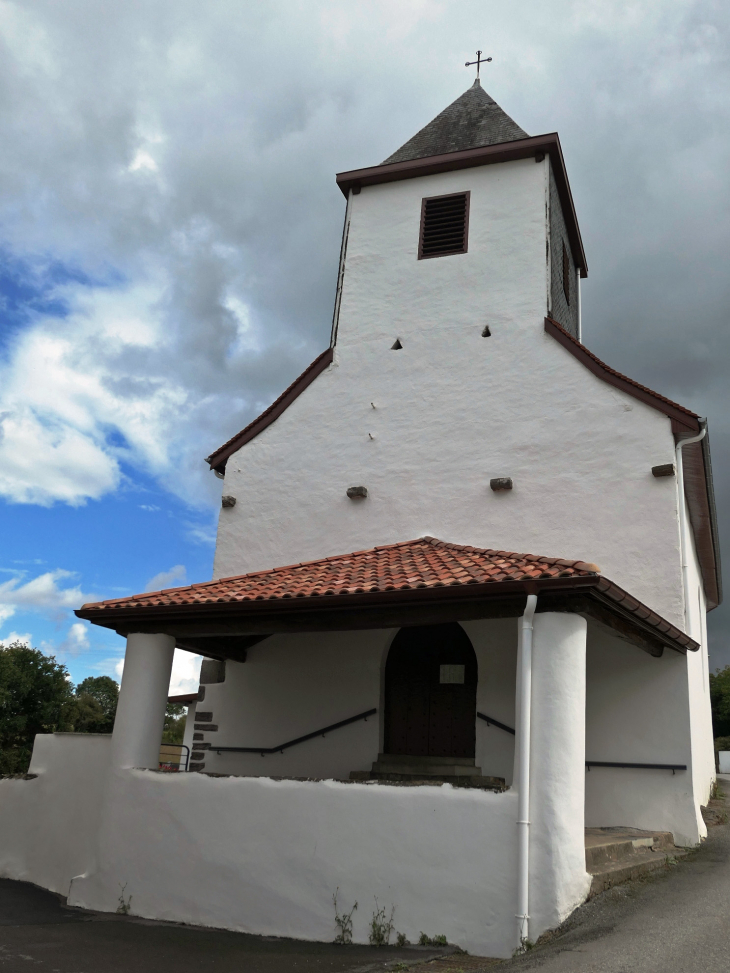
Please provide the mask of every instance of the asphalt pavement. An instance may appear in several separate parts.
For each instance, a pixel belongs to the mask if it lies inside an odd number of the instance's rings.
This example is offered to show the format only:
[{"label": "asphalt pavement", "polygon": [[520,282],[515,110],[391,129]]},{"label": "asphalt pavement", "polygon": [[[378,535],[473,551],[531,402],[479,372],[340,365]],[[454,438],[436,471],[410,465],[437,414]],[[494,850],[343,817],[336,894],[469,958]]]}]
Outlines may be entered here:
[{"label": "asphalt pavement", "polygon": [[386,970],[399,963],[411,963],[444,956],[449,949],[379,947],[307,942],[259,936],[68,908],[60,897],[27,883],[0,879],[0,973],[148,973],[372,973]]},{"label": "asphalt pavement", "polygon": [[[578,909],[549,942],[497,967],[503,973],[520,973],[536,969],[543,973],[700,973],[728,973],[730,969],[730,824],[710,827],[707,839],[698,850],[676,864],[642,879],[608,890]],[[730,777],[719,779],[730,810]]]}]

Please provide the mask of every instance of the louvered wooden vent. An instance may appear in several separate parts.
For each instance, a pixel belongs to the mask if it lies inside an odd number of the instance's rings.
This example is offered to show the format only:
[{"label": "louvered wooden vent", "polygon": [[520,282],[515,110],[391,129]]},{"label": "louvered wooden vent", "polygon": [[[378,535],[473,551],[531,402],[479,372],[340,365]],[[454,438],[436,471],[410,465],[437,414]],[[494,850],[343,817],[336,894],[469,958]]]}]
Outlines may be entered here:
[{"label": "louvered wooden vent", "polygon": [[468,236],[469,192],[428,198],[424,198],[422,202],[421,225],[418,256],[421,259],[467,252]]}]

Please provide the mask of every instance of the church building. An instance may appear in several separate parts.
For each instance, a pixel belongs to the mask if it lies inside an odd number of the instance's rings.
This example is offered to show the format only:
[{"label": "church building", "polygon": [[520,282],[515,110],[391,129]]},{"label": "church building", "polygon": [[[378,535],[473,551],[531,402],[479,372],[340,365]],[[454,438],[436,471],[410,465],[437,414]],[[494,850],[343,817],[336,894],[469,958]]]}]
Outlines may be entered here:
[{"label": "church building", "polygon": [[[590,849],[609,833],[625,833],[644,857],[659,853],[658,834],[676,848],[696,846],[707,833],[701,813],[715,780],[705,616],[722,598],[707,423],[697,414],[611,368],[583,345],[580,288],[588,269],[558,134],[528,136],[476,82],[383,163],[336,175],[346,205],[330,344],[266,411],[207,457],[222,496],[213,581],[85,605],[76,614],[128,638],[115,732],[109,737],[51,734],[37,738],[30,779],[0,782],[0,874],[50,887],[78,905],[112,912],[126,904],[137,915],[301,939],[333,940],[343,914],[351,914],[353,942],[368,942],[371,912],[382,907],[408,941],[437,936],[479,955],[505,957],[565,919],[595,888]],[[158,771],[160,741],[174,648],[204,655],[200,691],[190,707],[186,743],[191,752],[187,774]]]}]

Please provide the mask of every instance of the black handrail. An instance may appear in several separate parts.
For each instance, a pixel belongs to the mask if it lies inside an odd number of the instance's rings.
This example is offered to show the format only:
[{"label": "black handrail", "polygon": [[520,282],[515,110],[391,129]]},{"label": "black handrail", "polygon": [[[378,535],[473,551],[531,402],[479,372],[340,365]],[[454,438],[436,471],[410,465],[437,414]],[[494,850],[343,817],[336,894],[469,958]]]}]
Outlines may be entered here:
[{"label": "black handrail", "polygon": [[514,736],[516,734],[516,730],[482,713],[477,711],[477,717],[483,720],[489,725],[493,725],[509,733]]},{"label": "black handrail", "polygon": [[[188,746],[183,744],[161,744],[160,748],[161,750],[165,747],[177,747],[186,751],[185,757],[184,772],[188,771],[190,754],[190,750]],[[172,760],[168,761],[161,759],[160,764],[166,763],[170,764],[176,762]],[[178,771],[180,770],[181,760],[177,760],[178,767]],[[177,756],[182,758],[182,752]]]},{"label": "black handrail", "polygon": [[376,708],[372,709],[287,742],[281,745],[269,748],[233,747],[211,745],[210,750],[220,754],[222,752],[258,753],[262,756],[273,753],[282,752],[288,748],[319,736],[325,736],[326,733],[367,718],[377,712]]},{"label": "black handrail", "polygon": [[687,770],[687,765],[650,763],[611,762],[599,761],[586,761],[585,766],[590,771],[591,766],[597,767],[618,768],[647,769],[672,770],[673,776],[676,770]]},{"label": "black handrail", "polygon": [[[597,767],[618,768],[671,770],[673,774],[678,770],[686,770],[688,765],[672,764],[646,763],[614,762],[597,761],[586,761],[585,766],[590,771],[591,766]],[[490,725],[494,725],[511,734],[516,735],[514,729],[478,711],[476,716]]]}]

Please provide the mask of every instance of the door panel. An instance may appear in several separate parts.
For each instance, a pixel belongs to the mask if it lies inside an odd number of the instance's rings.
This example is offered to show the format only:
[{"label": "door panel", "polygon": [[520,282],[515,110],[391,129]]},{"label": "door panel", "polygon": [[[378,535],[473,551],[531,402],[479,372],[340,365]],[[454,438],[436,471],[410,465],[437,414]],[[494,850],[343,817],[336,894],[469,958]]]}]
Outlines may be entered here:
[{"label": "door panel", "polygon": [[466,633],[457,623],[432,626],[418,626],[402,629],[395,638],[388,654],[385,676],[385,753],[419,756],[473,757],[475,752],[477,665],[475,653]]}]

